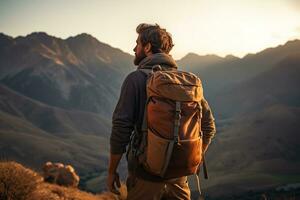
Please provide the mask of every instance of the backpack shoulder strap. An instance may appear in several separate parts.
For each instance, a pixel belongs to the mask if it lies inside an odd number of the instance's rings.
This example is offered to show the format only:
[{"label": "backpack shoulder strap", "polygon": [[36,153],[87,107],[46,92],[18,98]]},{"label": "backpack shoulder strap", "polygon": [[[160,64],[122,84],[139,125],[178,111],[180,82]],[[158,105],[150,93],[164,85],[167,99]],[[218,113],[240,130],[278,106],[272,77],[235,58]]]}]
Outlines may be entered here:
[{"label": "backpack shoulder strap", "polygon": [[151,68],[147,68],[137,69],[142,72],[148,76],[150,76],[153,72],[158,71],[162,71],[162,67],[159,65],[155,65],[151,66]]},{"label": "backpack shoulder strap", "polygon": [[148,76],[152,73],[152,69],[137,69],[146,75]]}]

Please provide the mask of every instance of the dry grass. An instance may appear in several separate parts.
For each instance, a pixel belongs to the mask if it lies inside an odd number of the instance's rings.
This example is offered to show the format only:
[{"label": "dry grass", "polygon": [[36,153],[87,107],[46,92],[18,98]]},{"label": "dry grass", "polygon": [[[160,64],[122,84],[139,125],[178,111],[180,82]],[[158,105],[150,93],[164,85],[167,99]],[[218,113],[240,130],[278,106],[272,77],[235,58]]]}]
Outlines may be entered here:
[{"label": "dry grass", "polygon": [[[31,199],[32,200],[125,200],[125,196],[124,195],[118,196],[114,195],[111,193],[107,192],[100,194],[95,195],[93,194],[81,191],[75,188],[59,186],[54,184],[44,183],[43,183],[39,185],[37,190],[32,194]],[[125,194],[126,188],[122,185],[121,192],[123,194]]]},{"label": "dry grass", "polygon": [[42,183],[34,193],[32,193],[31,198],[33,200],[112,200],[119,199],[110,193],[107,193],[96,195],[81,191],[75,188],[70,188],[47,183]]},{"label": "dry grass", "polygon": [[100,194],[96,195],[82,191],[76,188],[60,186],[43,182],[43,178],[39,175],[33,171],[15,162],[0,162],[0,199],[3,200],[68,200],[122,200],[126,198],[126,186],[123,184],[121,188],[121,196],[116,196],[111,193],[107,192]]},{"label": "dry grass", "polygon": [[35,191],[38,185],[42,180],[42,178],[36,173],[31,170],[28,169],[17,163],[13,162],[0,162],[0,199],[3,200],[14,200],[16,199],[21,200],[25,200],[29,198],[33,191]]}]

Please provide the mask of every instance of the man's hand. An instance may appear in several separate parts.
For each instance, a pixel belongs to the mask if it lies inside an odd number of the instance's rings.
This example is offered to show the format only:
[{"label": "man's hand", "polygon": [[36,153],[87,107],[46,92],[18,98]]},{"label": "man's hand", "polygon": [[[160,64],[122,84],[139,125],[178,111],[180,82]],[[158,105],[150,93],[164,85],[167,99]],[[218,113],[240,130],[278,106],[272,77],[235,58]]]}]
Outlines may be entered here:
[{"label": "man's hand", "polygon": [[119,189],[121,185],[120,183],[119,176],[119,175],[117,172],[117,168],[120,161],[122,157],[122,154],[110,154],[109,165],[108,169],[107,186],[108,190],[114,193],[119,195],[121,193],[116,189],[116,185]]},{"label": "man's hand", "polygon": [[116,185],[118,189],[119,187],[120,189],[121,185],[119,177],[119,175],[116,171],[115,173],[109,173],[108,175],[107,182],[107,186],[110,192],[114,193],[118,195],[120,195],[120,193],[116,187]]}]

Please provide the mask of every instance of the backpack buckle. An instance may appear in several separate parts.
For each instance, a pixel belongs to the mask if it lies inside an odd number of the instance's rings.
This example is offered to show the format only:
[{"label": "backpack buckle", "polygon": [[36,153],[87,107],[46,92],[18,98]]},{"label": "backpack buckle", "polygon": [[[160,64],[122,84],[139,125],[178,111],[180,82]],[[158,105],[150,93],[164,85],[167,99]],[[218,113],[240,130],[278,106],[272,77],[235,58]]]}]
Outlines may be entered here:
[{"label": "backpack buckle", "polygon": [[179,136],[176,136],[174,139],[175,143],[178,144],[179,144]]},{"label": "backpack buckle", "polygon": [[152,72],[161,71],[162,71],[162,67],[159,65],[154,65],[152,68]]}]

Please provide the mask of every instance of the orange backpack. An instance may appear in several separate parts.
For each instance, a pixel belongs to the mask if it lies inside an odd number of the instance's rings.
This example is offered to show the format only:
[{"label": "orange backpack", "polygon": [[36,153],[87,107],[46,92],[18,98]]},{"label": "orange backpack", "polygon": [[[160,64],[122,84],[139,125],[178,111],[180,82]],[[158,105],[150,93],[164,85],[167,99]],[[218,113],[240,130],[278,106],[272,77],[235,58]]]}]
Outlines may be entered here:
[{"label": "orange backpack", "polygon": [[191,73],[176,70],[168,71],[163,71],[159,65],[155,65],[152,70],[144,69],[139,69],[148,75],[146,88],[147,98],[142,128],[142,139],[139,148],[141,153],[138,157],[139,162],[144,166],[145,170],[152,174],[165,178],[174,178],[188,175],[195,174],[202,159],[201,105],[200,102],[203,97],[203,90],[201,80],[195,75]]}]

